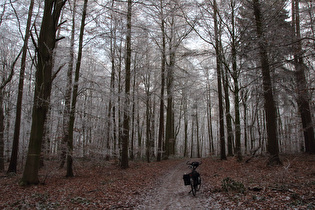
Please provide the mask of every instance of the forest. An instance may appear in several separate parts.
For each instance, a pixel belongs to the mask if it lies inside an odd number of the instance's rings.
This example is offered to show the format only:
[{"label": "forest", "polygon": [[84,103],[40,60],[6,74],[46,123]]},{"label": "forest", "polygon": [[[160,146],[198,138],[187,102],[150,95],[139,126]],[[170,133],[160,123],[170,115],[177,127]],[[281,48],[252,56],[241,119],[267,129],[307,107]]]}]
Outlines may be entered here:
[{"label": "forest", "polygon": [[[263,158],[266,166],[287,167],[297,159],[308,162],[313,162],[315,151],[314,124],[315,76],[315,2],[311,0],[44,0],[0,0],[0,9],[0,171],[6,179],[13,180],[21,186],[45,183],[41,170],[47,166],[61,176],[75,177],[84,166],[95,172],[95,165],[117,166],[118,174],[139,167],[149,167],[151,175],[164,168],[163,161],[167,161],[167,168],[179,160],[194,158],[202,159],[206,162],[215,159],[222,160],[222,164],[239,164],[255,161],[261,163],[257,156]],[[314,177],[315,169],[311,167],[310,175]]]}]

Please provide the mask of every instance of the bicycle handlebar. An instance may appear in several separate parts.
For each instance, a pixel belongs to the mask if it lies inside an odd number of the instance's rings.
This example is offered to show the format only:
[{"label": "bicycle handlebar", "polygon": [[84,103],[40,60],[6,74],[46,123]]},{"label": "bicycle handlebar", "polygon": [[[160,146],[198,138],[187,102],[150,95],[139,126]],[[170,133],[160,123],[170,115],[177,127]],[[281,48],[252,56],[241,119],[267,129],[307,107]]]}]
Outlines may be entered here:
[{"label": "bicycle handlebar", "polygon": [[189,165],[190,165],[196,168],[203,163],[201,161],[199,162],[195,161],[193,162],[187,161],[186,164]]}]

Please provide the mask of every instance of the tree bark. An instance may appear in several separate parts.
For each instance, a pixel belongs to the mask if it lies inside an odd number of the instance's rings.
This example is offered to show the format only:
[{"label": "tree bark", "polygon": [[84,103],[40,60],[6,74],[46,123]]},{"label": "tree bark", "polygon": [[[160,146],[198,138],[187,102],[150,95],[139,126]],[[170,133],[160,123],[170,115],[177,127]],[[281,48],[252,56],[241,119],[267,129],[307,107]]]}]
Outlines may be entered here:
[{"label": "tree bark", "polygon": [[[20,56],[22,52],[22,49],[15,59],[11,66],[10,72],[7,78],[3,77],[2,80],[0,87],[0,171],[4,171],[4,139],[5,125],[4,127],[5,122],[4,121],[5,113],[3,105],[4,99],[4,89],[8,83],[12,80],[14,72],[14,68],[16,63]],[[7,116],[8,117],[7,122],[7,127],[9,130],[9,122],[10,124],[9,118],[11,117]]]},{"label": "tree bark", "polygon": [[78,89],[80,73],[81,62],[82,58],[83,42],[84,29],[87,10],[87,6],[88,0],[84,0],[83,12],[82,17],[80,31],[79,38],[79,42],[78,57],[76,63],[75,76],[73,89],[71,106],[69,122],[69,129],[68,133],[69,137],[67,147],[68,148],[67,153],[67,172],[66,176],[68,177],[72,177],[74,176],[73,169],[73,133],[75,118],[76,105],[77,101],[78,93]]},{"label": "tree bark", "polygon": [[121,168],[125,169],[129,167],[128,158],[129,135],[129,118],[130,96],[130,91],[131,69],[131,52],[132,54],[131,45],[131,27],[132,5],[132,0],[128,0],[127,24],[126,45],[126,51],[125,82],[125,100],[124,109],[123,122],[122,141],[122,145],[121,164]]},{"label": "tree bark", "polygon": [[[111,146],[111,141],[115,135],[116,130],[115,125],[115,107],[113,102],[113,98],[115,89],[115,83],[116,73],[115,69],[116,67],[115,63],[116,47],[116,24],[113,12],[111,12],[111,28],[110,35],[111,33],[110,42],[110,48],[111,64],[111,68],[110,89],[110,95],[108,105],[108,120],[107,118],[108,123],[106,135],[107,135],[106,140],[106,147],[107,151],[106,158],[108,161],[112,155]],[[114,11],[114,0],[112,0],[111,5],[111,6]]]},{"label": "tree bark", "polygon": [[183,102],[184,122],[184,149],[183,156],[186,157],[188,156],[188,123],[189,125],[188,118],[188,104],[187,95],[184,91],[183,96],[183,100],[182,98]]},{"label": "tree bark", "polygon": [[71,33],[70,46],[70,52],[69,57],[70,55],[67,73],[67,83],[65,97],[65,106],[63,116],[63,138],[61,144],[61,160],[59,168],[63,168],[66,161],[67,151],[67,143],[69,140],[69,124],[71,105],[71,101],[72,81],[73,72],[74,54],[75,24],[76,18],[75,20],[76,12],[76,0],[74,0],[73,3],[72,25]]},{"label": "tree bark", "polygon": [[256,30],[258,38],[259,53],[260,57],[261,66],[263,81],[263,85],[264,97],[265,103],[264,103],[266,118],[267,133],[268,141],[267,150],[271,156],[269,159],[268,164],[271,165],[277,164],[281,164],[279,156],[279,149],[277,131],[277,127],[276,106],[274,100],[270,72],[270,68],[268,58],[267,48],[267,44],[264,36],[261,9],[259,0],[253,0],[254,13],[256,25]]},{"label": "tree bark", "polygon": [[0,89],[0,172],[4,171],[4,118],[3,101],[3,91],[4,90]]},{"label": "tree bark", "polygon": [[[199,127],[198,112],[198,106],[197,106],[196,107],[196,111],[195,115],[196,123],[196,140],[197,146],[196,144],[197,148],[197,157],[200,158],[201,158],[201,154],[200,149],[201,151],[200,146],[200,142]],[[196,104],[197,105],[197,102]]]},{"label": "tree bark", "polygon": [[295,34],[296,43],[294,47],[295,49],[294,60],[295,70],[296,68],[295,74],[295,78],[297,85],[297,103],[301,118],[304,136],[305,146],[305,151],[311,154],[315,154],[315,145],[314,130],[310,104],[309,103],[310,99],[309,98],[309,92],[307,86],[307,82],[305,76],[305,72],[307,71],[307,67],[304,62],[302,51],[302,47],[300,29],[299,6],[299,0],[293,0],[292,3],[292,21]]},{"label": "tree bark", "polygon": [[[229,86],[228,72],[229,74],[228,68],[226,65],[225,70],[226,71],[222,71],[223,83],[224,96],[225,104],[225,109],[226,113],[225,115],[226,119],[227,137],[228,155],[229,156],[233,156],[234,137],[233,133],[232,122],[231,109],[230,105]],[[220,42],[220,46],[223,46],[221,44]],[[223,49],[220,47],[221,51]],[[219,52],[222,53],[222,52],[223,51]],[[223,54],[222,57],[224,56]]]},{"label": "tree bark", "polygon": [[51,94],[52,76],[53,61],[52,57],[56,42],[56,32],[58,28],[58,24],[61,11],[66,1],[64,0],[45,0],[44,13],[38,42],[38,46],[36,46],[38,62],[37,62],[35,78],[35,87],[31,131],[28,152],[24,172],[20,184],[22,185],[35,184],[39,184],[38,174],[40,157],[42,142],[44,131],[44,125],[47,112],[49,108],[49,104],[48,100]]},{"label": "tree bark", "polygon": [[23,93],[24,79],[26,60],[28,46],[28,42],[30,35],[30,28],[33,9],[34,4],[34,0],[31,0],[30,3],[28,14],[27,25],[25,31],[24,43],[23,48],[21,61],[20,76],[19,81],[18,92],[16,110],[15,124],[13,142],[11,156],[10,162],[7,173],[11,172],[16,173],[17,164],[18,156],[19,143],[20,129],[21,119],[22,101]]},{"label": "tree bark", "polygon": [[150,130],[151,125],[150,112],[150,102],[149,85],[147,84],[148,85],[147,89],[146,102],[146,154],[147,162],[150,163],[150,151],[151,147],[150,142],[151,135]]},{"label": "tree bark", "polygon": [[224,124],[224,116],[223,103],[222,88],[221,67],[222,57],[220,52],[219,39],[218,23],[217,16],[218,10],[217,12],[217,7],[216,0],[214,0],[213,5],[214,15],[214,19],[215,39],[215,48],[216,54],[217,80],[218,90],[219,110],[219,116],[220,136],[220,150],[221,160],[225,160],[227,159],[226,154],[225,143]]},{"label": "tree bark", "polygon": [[162,42],[162,47],[161,52],[162,56],[161,63],[161,83],[160,102],[160,106],[159,125],[159,129],[158,144],[158,148],[157,161],[161,161],[162,157],[163,148],[162,145],[164,138],[164,102],[165,82],[165,77],[166,57],[166,46],[165,29],[165,25],[164,14],[163,9],[164,11],[163,4],[163,0],[160,0],[161,14],[161,22]]},{"label": "tree bark", "polygon": [[[131,120],[132,130],[131,128],[130,151],[130,159],[133,160],[134,160],[134,152],[135,138],[136,122],[135,124],[136,110],[136,91],[137,87],[136,86],[137,79],[137,75],[138,74],[134,73],[133,78],[133,84],[132,101],[132,107]],[[137,59],[135,58],[134,66],[136,66],[136,61]],[[138,102],[138,99],[137,100]]]},{"label": "tree bark", "polygon": [[[239,71],[237,68],[237,53],[236,46],[235,25],[235,7],[236,3],[235,0],[231,0],[231,6],[232,12],[231,10],[232,31],[231,37],[232,39],[231,47],[232,65],[232,76],[234,83],[234,97],[235,125],[235,152],[237,156],[238,161],[242,161],[241,140],[241,135],[240,116],[240,112],[239,101],[240,103],[239,96],[239,84],[238,80],[239,76]],[[246,141],[246,126],[245,128],[245,143]],[[244,116],[246,114],[245,110],[244,112]],[[244,118],[246,119],[246,115]]]},{"label": "tree bark", "polygon": [[166,77],[167,82],[166,86],[167,92],[167,97],[166,124],[165,145],[166,155],[165,153],[165,158],[167,158],[171,155],[174,154],[175,135],[174,134],[174,120],[173,99],[173,91],[175,60],[175,48],[174,43],[175,39],[174,35],[175,31],[174,26],[174,17],[171,18],[173,18],[171,27],[171,31],[169,47],[169,65],[167,65],[167,79]]}]

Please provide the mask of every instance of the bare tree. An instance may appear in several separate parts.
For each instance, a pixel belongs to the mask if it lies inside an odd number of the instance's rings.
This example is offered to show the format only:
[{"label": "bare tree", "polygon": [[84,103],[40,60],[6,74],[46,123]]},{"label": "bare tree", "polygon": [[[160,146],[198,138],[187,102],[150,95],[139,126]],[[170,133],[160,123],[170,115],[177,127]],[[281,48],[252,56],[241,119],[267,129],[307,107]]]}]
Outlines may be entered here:
[{"label": "bare tree", "polygon": [[259,0],[253,0],[253,8],[256,24],[256,30],[258,38],[259,53],[260,57],[261,67],[263,80],[263,84],[264,98],[265,104],[264,102],[266,117],[266,121],[268,140],[267,150],[271,156],[268,163],[270,165],[277,164],[281,164],[279,156],[279,150],[277,130],[277,126],[276,107],[273,94],[272,81],[271,83],[270,69],[267,51],[266,46],[266,41],[264,34],[263,28],[263,24],[264,24]]},{"label": "bare tree", "polygon": [[22,49],[18,55],[17,55],[15,59],[10,66],[10,71],[8,76],[7,77],[3,77],[1,82],[0,85],[0,171],[3,171],[4,169],[4,132],[5,128],[4,123],[4,109],[3,105],[4,93],[4,89],[6,86],[12,79],[14,72],[14,70],[16,63],[18,60],[22,52]]},{"label": "bare tree", "polygon": [[67,147],[67,172],[66,176],[68,177],[72,177],[74,176],[73,171],[73,166],[72,168],[73,162],[73,133],[75,118],[76,106],[78,94],[78,89],[80,73],[81,62],[82,58],[83,44],[83,39],[85,23],[87,11],[87,6],[88,0],[84,0],[83,12],[82,15],[80,31],[79,40],[78,59],[77,57],[76,65],[74,83],[72,95],[72,98],[69,122],[69,134],[68,132],[69,137]]},{"label": "bare tree", "polygon": [[160,29],[161,29],[162,38],[161,55],[162,56],[161,61],[161,84],[160,101],[160,105],[159,124],[159,129],[158,144],[158,148],[157,161],[161,161],[163,149],[162,145],[164,141],[164,102],[165,86],[165,82],[166,54],[166,39],[165,26],[165,22],[163,0],[160,0],[160,17],[161,25]]},{"label": "bare tree", "polygon": [[223,106],[222,85],[221,69],[222,65],[222,57],[221,53],[219,35],[220,37],[219,31],[218,14],[218,10],[216,0],[214,0],[213,4],[213,8],[214,14],[213,13],[214,23],[215,43],[216,59],[217,77],[218,93],[219,109],[220,139],[220,148],[221,148],[220,152],[221,156],[221,160],[226,160],[225,138],[224,129],[224,115]]},{"label": "bare tree", "polygon": [[24,77],[25,71],[26,61],[28,46],[28,42],[30,35],[30,28],[32,17],[33,8],[34,4],[34,0],[31,0],[30,3],[28,14],[27,25],[25,31],[23,50],[22,54],[21,63],[18,91],[16,110],[15,124],[13,142],[11,156],[9,167],[7,172],[9,173],[11,172],[16,173],[17,164],[18,156],[19,143],[20,129],[21,120],[22,100],[23,95]]},{"label": "bare tree", "polygon": [[296,70],[295,73],[295,78],[297,86],[297,95],[298,93],[297,100],[298,108],[300,113],[303,129],[305,145],[306,152],[313,154],[315,153],[315,147],[314,128],[309,101],[310,101],[309,96],[309,92],[307,86],[307,82],[305,76],[305,72],[307,71],[307,67],[304,62],[302,46],[301,34],[300,27],[299,0],[292,0],[292,24],[294,31],[295,35],[294,56],[294,65]]},{"label": "bare tree", "polygon": [[65,104],[63,116],[63,138],[61,144],[61,162],[59,168],[63,168],[66,161],[67,148],[67,144],[69,140],[69,124],[71,105],[71,99],[72,83],[73,71],[74,55],[74,51],[75,31],[75,26],[76,18],[75,20],[76,12],[76,0],[73,1],[72,26],[71,30],[70,47],[70,57],[68,65],[67,76],[67,82],[65,96]]},{"label": "bare tree", "polygon": [[49,106],[49,96],[50,98],[53,76],[52,78],[53,60],[53,51],[58,40],[56,36],[56,31],[58,30],[59,18],[63,7],[67,0],[45,0],[44,13],[42,21],[40,33],[36,47],[37,54],[36,75],[33,110],[31,131],[27,158],[22,179],[21,180],[20,185],[39,184],[38,174],[42,142],[44,133],[44,126]]},{"label": "bare tree", "polygon": [[129,167],[128,161],[128,157],[129,135],[129,118],[130,96],[130,87],[131,73],[130,75],[131,69],[131,52],[132,54],[131,45],[131,32],[132,4],[132,0],[128,0],[127,24],[126,43],[126,61],[125,66],[126,64],[125,71],[125,94],[124,113],[123,118],[122,149],[121,164],[121,168],[125,169]]}]

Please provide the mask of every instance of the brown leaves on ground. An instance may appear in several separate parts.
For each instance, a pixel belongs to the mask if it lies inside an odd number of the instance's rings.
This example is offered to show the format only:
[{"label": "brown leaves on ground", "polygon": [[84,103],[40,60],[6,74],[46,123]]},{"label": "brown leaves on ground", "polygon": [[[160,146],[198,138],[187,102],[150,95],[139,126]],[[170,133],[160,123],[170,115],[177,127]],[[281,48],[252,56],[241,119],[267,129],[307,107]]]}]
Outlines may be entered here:
[{"label": "brown leaves on ground", "polygon": [[[145,192],[159,185],[161,177],[180,163],[187,160],[171,160],[150,163],[136,162],[130,162],[130,169],[122,170],[114,162],[106,161],[92,161],[76,160],[74,169],[76,176],[72,178],[65,178],[65,170],[57,170],[57,162],[47,161],[45,167],[40,172],[40,178],[45,184],[35,186],[23,187],[17,185],[21,175],[9,176],[2,174],[0,181],[0,209],[6,209],[83,209],[95,208],[104,209],[131,209],[137,206]],[[315,208],[315,156],[307,155],[282,157],[283,166],[271,167],[266,166],[267,158],[259,157],[253,159],[248,163],[238,162],[233,158],[223,161],[211,158],[206,158],[198,169],[202,178],[202,192],[204,198],[208,198],[222,208],[237,209],[249,208],[254,209],[288,209],[292,208],[300,209]]]},{"label": "brown leaves on ground", "polygon": [[246,209],[244,208],[256,209],[315,209],[315,156],[307,155],[301,155],[297,156],[282,156],[283,166],[275,166],[271,167],[267,165],[268,158],[260,157],[253,159],[248,163],[238,162],[233,158],[226,161],[207,159],[204,160],[203,164],[200,168],[201,174],[202,172],[204,192],[219,202],[222,208],[237,209]]},{"label": "brown leaves on ground", "polygon": [[179,161],[169,161],[148,163],[138,162],[130,162],[130,168],[123,170],[119,168],[115,162],[109,161],[91,161],[77,160],[74,169],[76,176],[72,178],[65,178],[66,170],[58,170],[58,163],[53,161],[46,162],[46,166],[41,170],[40,175],[41,180],[46,183],[35,186],[24,187],[18,186],[18,182],[22,174],[13,177],[3,176],[0,179],[0,195],[0,209],[6,208],[31,209],[84,209],[95,208],[104,209],[133,208],[137,203],[136,197],[140,195],[145,190],[156,184],[156,180],[172,166],[177,164]]}]

